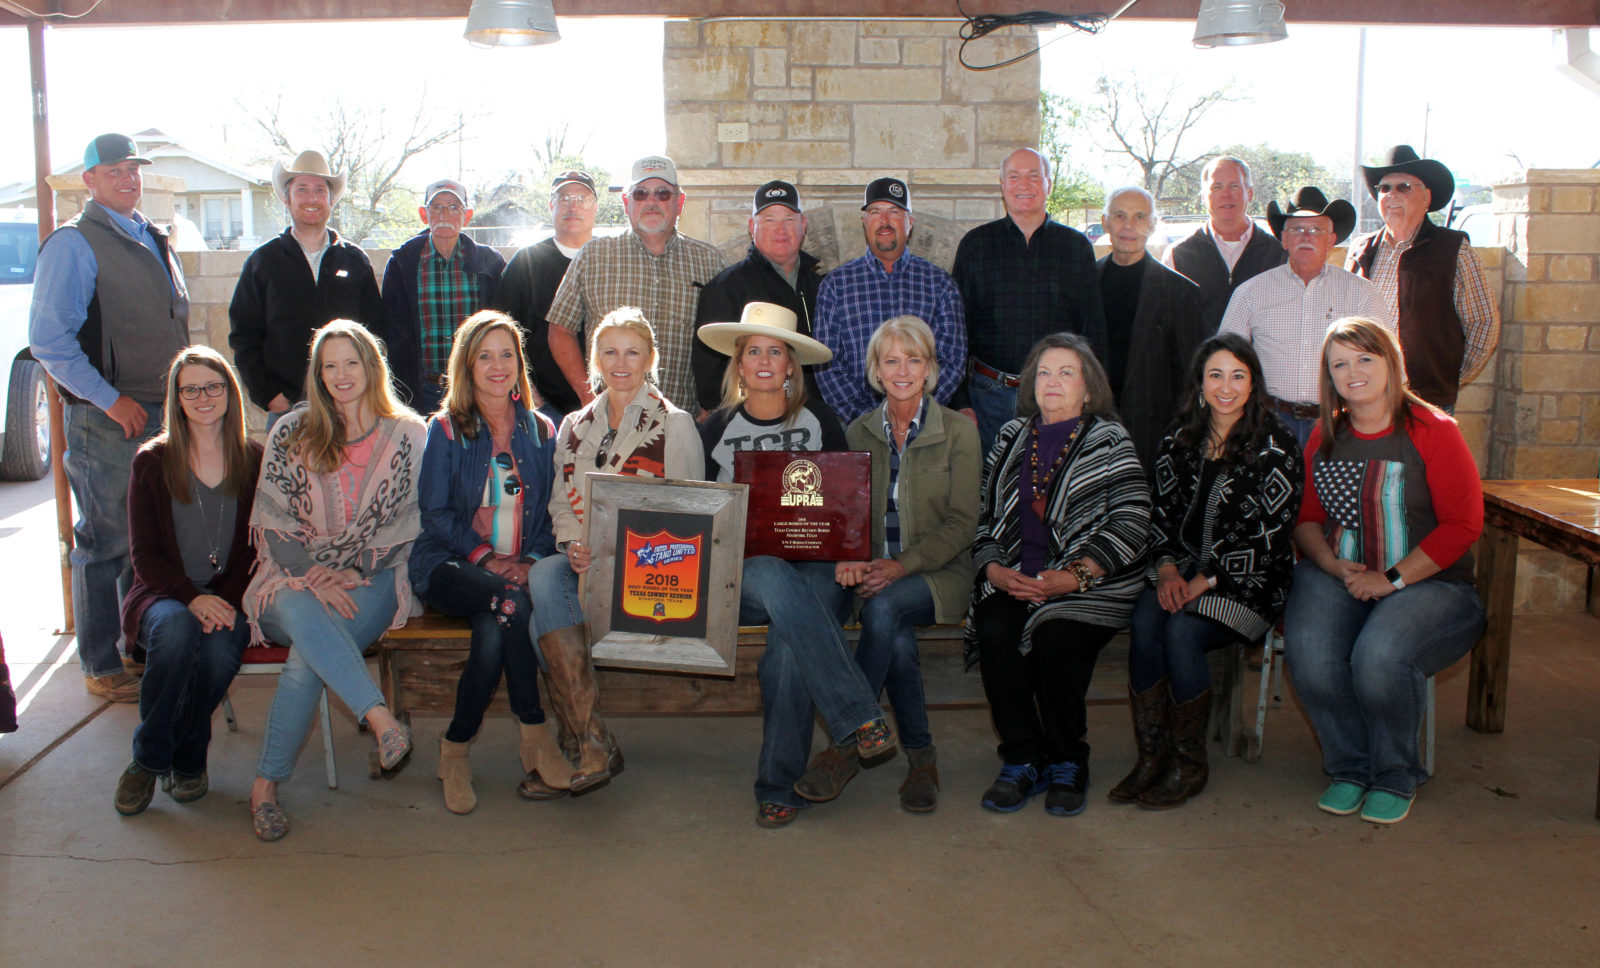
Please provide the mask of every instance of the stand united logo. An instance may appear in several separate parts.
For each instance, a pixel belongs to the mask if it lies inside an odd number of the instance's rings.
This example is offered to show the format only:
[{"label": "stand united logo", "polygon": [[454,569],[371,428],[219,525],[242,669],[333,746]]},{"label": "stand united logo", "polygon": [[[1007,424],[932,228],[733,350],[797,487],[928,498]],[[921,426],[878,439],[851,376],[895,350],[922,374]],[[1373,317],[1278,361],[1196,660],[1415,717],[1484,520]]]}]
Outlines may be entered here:
[{"label": "stand united logo", "polygon": [[783,490],[779,504],[785,506],[824,507],[824,499],[821,491],[822,475],[819,466],[807,459],[797,459],[786,466],[782,474],[781,482]]},{"label": "stand united logo", "polygon": [[624,527],[625,558],[620,593],[624,613],[632,616],[650,619],[658,623],[689,620],[697,614],[700,595],[700,561],[704,535],[681,537],[662,530],[646,536]]}]

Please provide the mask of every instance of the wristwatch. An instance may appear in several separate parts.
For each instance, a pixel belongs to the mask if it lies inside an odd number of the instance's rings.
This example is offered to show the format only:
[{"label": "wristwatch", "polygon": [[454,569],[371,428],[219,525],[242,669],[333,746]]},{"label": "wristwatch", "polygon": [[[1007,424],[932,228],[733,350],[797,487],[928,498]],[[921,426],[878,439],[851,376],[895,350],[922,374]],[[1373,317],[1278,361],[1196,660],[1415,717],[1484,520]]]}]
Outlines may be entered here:
[{"label": "wristwatch", "polygon": [[1395,590],[1401,590],[1407,585],[1396,565],[1387,569],[1383,576],[1394,586]]}]

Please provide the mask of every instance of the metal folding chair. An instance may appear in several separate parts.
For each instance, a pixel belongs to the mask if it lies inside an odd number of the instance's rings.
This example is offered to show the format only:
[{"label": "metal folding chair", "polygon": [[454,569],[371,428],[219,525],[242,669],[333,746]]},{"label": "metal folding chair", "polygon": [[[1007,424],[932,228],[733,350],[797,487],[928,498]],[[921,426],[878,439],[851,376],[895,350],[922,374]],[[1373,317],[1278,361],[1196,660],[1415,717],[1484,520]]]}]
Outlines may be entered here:
[{"label": "metal folding chair", "polygon": [[[251,646],[244,651],[239,675],[278,675],[282,673],[290,648],[269,644],[258,646]],[[331,727],[331,716],[327,690],[325,686],[320,693],[320,723],[323,742],[328,786],[331,790],[337,788],[337,776]],[[230,732],[237,732],[238,728],[230,697],[224,696],[221,708]]]}]

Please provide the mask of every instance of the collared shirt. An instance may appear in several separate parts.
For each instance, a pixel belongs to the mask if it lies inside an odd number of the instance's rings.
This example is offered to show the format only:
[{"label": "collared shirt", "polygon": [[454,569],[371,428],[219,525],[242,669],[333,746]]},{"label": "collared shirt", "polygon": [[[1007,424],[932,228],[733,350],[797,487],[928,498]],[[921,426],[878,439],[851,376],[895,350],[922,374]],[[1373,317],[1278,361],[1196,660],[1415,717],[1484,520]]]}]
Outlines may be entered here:
[{"label": "collared shirt", "polygon": [[431,233],[419,263],[417,291],[422,353],[422,376],[445,373],[454,335],[461,322],[478,310],[479,295],[476,280],[467,272],[462,246],[457,243],[448,259],[437,251]]},{"label": "collared shirt", "polygon": [[1248,244],[1255,229],[1253,221],[1248,221],[1246,230],[1237,241],[1228,241],[1224,239],[1213,230],[1209,233],[1221,257],[1231,273],[1236,266],[1239,258]]},{"label": "collared shirt", "polygon": [[915,417],[911,419],[903,446],[896,447],[894,430],[889,411],[889,401],[886,397],[880,412],[885,439],[889,444],[888,455],[889,478],[887,492],[887,502],[884,526],[885,544],[883,551],[884,557],[891,557],[901,552],[900,529],[898,511],[898,483],[901,460],[904,451],[909,449],[919,432],[926,414],[927,398],[924,394]]},{"label": "collared shirt", "polygon": [[934,396],[942,403],[947,403],[966,374],[967,338],[961,295],[948,273],[921,258],[904,251],[889,272],[877,257],[869,253],[838,267],[823,278],[817,301],[813,336],[834,351],[832,362],[817,369],[818,384],[825,399],[845,424],[873,408],[876,401],[866,382],[866,350],[872,335],[882,323],[902,315],[914,315],[924,320],[933,331],[939,377]]},{"label": "collared shirt", "polygon": [[579,335],[586,351],[594,329],[606,314],[622,306],[637,306],[655,331],[662,391],[669,400],[692,413],[698,409],[690,367],[694,323],[701,287],[727,265],[720,251],[708,243],[676,233],[668,239],[663,255],[655,256],[632,230],[620,236],[595,238],[583,247],[566,271],[547,314],[548,321]]},{"label": "collared shirt", "polygon": [[1050,333],[1066,330],[1082,334],[1103,359],[1106,333],[1093,245],[1079,232],[1049,219],[1027,238],[1009,216],[970,230],[960,242],[951,272],[963,298],[970,356],[1005,373],[1017,373],[1037,339]]},{"label": "collared shirt", "polygon": [[[1501,323],[1496,303],[1483,275],[1481,264],[1471,245],[1465,242],[1458,247],[1454,286],[1454,307],[1463,324],[1465,347],[1459,382],[1464,385],[1474,379],[1487,363],[1494,348],[1498,343]],[[1411,238],[1394,244],[1386,229],[1380,237],[1379,248],[1373,260],[1371,281],[1377,286],[1392,314],[1398,318],[1398,268],[1401,255],[1412,246]]]},{"label": "collared shirt", "polygon": [[321,245],[315,250],[310,249],[296,236],[290,235],[299,246],[302,253],[306,259],[315,283],[320,280],[320,266],[329,248],[330,238],[328,231],[324,230]]},{"label": "collared shirt", "polygon": [[1250,340],[1259,355],[1269,394],[1289,403],[1318,404],[1322,343],[1329,324],[1345,316],[1364,316],[1375,320],[1392,332],[1396,329],[1393,311],[1385,304],[1376,286],[1362,277],[1329,265],[1307,285],[1287,263],[1253,277],[1234,291],[1219,331],[1236,333]]}]

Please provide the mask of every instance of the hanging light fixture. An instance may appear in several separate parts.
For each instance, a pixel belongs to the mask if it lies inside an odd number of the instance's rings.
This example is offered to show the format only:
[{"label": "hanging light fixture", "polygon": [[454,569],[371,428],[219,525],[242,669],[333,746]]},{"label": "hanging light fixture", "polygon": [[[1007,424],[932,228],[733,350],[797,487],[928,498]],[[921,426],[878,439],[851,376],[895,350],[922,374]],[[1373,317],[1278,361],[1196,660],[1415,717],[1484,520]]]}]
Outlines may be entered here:
[{"label": "hanging light fixture", "polygon": [[473,0],[468,14],[464,37],[477,46],[528,46],[552,43],[560,39],[552,0]]},{"label": "hanging light fixture", "polygon": [[1196,47],[1208,47],[1260,44],[1284,40],[1288,36],[1284,20],[1285,8],[1283,3],[1257,0],[1201,0],[1193,42]]}]

